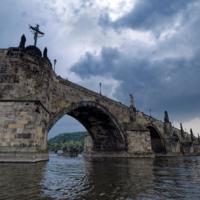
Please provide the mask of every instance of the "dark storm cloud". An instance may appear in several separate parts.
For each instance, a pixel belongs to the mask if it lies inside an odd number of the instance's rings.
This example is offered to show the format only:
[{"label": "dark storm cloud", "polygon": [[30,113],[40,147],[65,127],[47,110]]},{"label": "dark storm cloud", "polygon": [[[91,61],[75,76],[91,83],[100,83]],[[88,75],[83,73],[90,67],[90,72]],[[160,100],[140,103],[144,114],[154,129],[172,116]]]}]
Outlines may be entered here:
[{"label": "dark storm cloud", "polygon": [[99,56],[95,56],[95,55],[89,52],[86,52],[84,57],[80,59],[80,61],[76,63],[76,64],[72,66],[72,71],[80,75],[83,79],[91,77],[89,76],[104,75],[111,72],[112,72],[113,69],[111,68],[115,67],[115,63],[119,60],[120,56],[120,53],[117,48],[105,47],[103,47]]},{"label": "dark storm cloud", "polygon": [[189,18],[192,13],[190,9],[190,5],[193,4],[199,1],[195,0],[186,1],[184,0],[172,0],[168,1],[158,0],[139,0],[130,12],[129,12],[120,18],[115,21],[111,21],[111,20],[108,13],[106,13],[100,16],[99,21],[99,25],[103,27],[103,28],[110,27],[115,28],[113,29],[118,30],[121,28],[130,28],[136,30],[142,30],[142,31],[146,30],[155,31],[153,32],[159,35],[161,31],[163,31],[171,27],[174,22],[178,17],[181,18],[181,23],[183,23]]},{"label": "dark storm cloud", "polygon": [[200,75],[200,60],[199,55],[200,51],[189,59],[179,58],[166,58],[162,60],[156,60],[152,61],[148,58],[144,58],[130,57],[117,49],[118,48],[103,47],[100,54],[97,55],[87,52],[83,58],[78,62],[72,66],[71,70],[83,78],[87,78],[98,75],[105,76],[109,74],[115,79],[121,81],[122,84],[117,89],[115,95],[118,99],[127,105],[129,105],[129,101],[128,94],[133,93],[137,109],[147,112],[150,107],[158,117],[162,117],[164,109],[168,110],[174,117],[187,112],[188,116],[182,117],[182,120],[186,120],[192,116],[195,117],[199,116],[200,108],[200,93],[198,87],[200,84],[199,73]]}]

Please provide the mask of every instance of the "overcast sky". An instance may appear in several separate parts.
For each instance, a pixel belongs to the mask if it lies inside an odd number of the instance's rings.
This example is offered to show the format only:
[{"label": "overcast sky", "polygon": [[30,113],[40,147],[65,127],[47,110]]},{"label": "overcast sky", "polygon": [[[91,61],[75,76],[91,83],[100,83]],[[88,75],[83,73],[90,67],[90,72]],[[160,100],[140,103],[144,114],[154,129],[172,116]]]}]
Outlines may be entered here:
[{"label": "overcast sky", "polygon": [[[29,24],[35,27],[36,23],[40,25],[40,30],[45,33],[44,37],[38,39],[37,46],[43,51],[44,47],[48,47],[48,56],[52,63],[57,58],[56,73],[62,77],[94,91],[99,92],[99,83],[102,82],[102,94],[121,102],[126,105],[130,105],[129,93],[133,93],[136,109],[148,114],[150,108],[153,117],[163,121],[165,109],[168,111],[169,118],[178,129],[180,121],[188,133],[191,127],[195,135],[200,132],[200,0],[98,0],[4,0],[0,0],[0,18],[1,22],[0,41],[0,48],[17,47],[23,33],[26,37],[26,46],[34,44],[33,35],[28,28]],[[52,137],[60,133],[86,130],[80,123],[68,116],[61,119],[51,130],[48,137]]]}]

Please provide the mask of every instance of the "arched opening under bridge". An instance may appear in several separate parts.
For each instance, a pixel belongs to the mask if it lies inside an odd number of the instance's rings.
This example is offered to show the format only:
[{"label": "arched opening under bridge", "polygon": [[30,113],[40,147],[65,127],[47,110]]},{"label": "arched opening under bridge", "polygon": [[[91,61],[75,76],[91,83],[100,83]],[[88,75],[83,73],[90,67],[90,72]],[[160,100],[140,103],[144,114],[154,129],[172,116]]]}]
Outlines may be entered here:
[{"label": "arched opening under bridge", "polygon": [[147,126],[147,127],[150,131],[151,142],[152,150],[153,151],[156,153],[166,153],[166,148],[164,144],[164,142],[161,137],[159,133],[158,132],[155,127],[151,126]]},{"label": "arched opening under bridge", "polygon": [[81,103],[74,104],[68,108],[65,109],[56,115],[55,114],[54,118],[49,122],[50,130],[56,122],[66,114],[74,118],[82,124],[90,135],[93,141],[93,151],[118,151],[126,149],[125,140],[123,136],[123,133],[116,119],[107,109],[100,105],[95,102],[79,102]]}]

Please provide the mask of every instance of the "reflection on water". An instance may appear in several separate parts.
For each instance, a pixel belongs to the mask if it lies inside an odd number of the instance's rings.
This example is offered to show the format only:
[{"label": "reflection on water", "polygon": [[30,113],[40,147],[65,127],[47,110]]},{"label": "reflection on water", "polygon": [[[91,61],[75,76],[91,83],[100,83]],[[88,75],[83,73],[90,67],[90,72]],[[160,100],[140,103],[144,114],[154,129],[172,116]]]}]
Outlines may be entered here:
[{"label": "reflection on water", "polygon": [[104,199],[153,199],[200,199],[200,157],[161,158],[151,159],[146,158],[142,159],[98,158],[82,158],[81,156],[74,158],[63,157],[51,154],[49,162],[35,163],[36,164],[4,163],[0,163],[0,199],[83,199],[87,200]]}]

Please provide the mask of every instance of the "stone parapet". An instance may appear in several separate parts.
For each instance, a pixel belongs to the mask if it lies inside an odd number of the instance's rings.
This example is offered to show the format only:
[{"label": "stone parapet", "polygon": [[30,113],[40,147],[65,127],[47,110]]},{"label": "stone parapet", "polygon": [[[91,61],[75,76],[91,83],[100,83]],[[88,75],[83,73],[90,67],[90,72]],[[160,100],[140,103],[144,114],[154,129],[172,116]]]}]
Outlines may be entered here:
[{"label": "stone parapet", "polygon": [[4,57],[7,53],[7,49],[0,49],[0,57]]},{"label": "stone parapet", "polygon": [[68,80],[62,78],[58,76],[55,78],[60,82],[58,83],[62,83],[64,85],[69,86],[69,87],[74,89],[80,92],[84,92],[82,93],[87,94],[90,96],[96,97],[96,100],[109,102],[115,104],[120,105],[120,107],[124,107],[124,109],[128,109],[130,108],[120,102],[118,102],[114,100],[100,94],[96,92],[90,90]]}]

